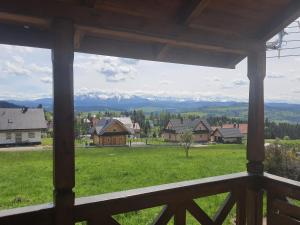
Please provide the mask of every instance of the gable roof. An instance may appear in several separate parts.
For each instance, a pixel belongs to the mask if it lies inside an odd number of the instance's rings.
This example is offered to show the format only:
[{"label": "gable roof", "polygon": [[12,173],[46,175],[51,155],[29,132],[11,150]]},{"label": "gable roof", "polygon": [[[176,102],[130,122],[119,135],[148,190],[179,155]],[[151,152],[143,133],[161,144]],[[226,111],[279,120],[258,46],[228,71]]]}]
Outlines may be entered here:
[{"label": "gable roof", "polygon": [[130,117],[113,117],[113,119],[117,120],[123,124],[131,134],[134,134],[134,125]]},{"label": "gable roof", "polygon": [[211,130],[211,128],[209,124],[206,120],[200,119],[193,119],[195,120],[187,119],[172,119],[168,122],[172,124],[172,129],[170,130],[174,130],[177,133],[182,133],[188,130],[195,132],[196,130],[197,132],[196,127],[201,123],[205,126],[206,130],[210,132]]},{"label": "gable roof", "polygon": [[223,123],[222,128],[238,128],[242,134],[247,134],[248,132],[248,124],[246,123],[240,123],[236,124],[224,124]]},{"label": "gable roof", "polygon": [[238,128],[217,128],[216,132],[218,130],[222,137],[225,138],[242,138],[243,136],[243,135]]},{"label": "gable roof", "polygon": [[96,132],[98,136],[99,135],[102,135],[107,132],[107,128],[108,128],[115,123],[117,123],[125,130],[127,134],[130,134],[130,132],[125,125],[126,124],[121,123],[119,120],[111,118],[102,118],[97,122],[96,126],[95,126],[90,129],[90,133],[92,133]]},{"label": "gable roof", "polygon": [[7,130],[18,130],[39,129],[46,129],[47,125],[43,109],[39,108],[27,108],[29,109],[21,108],[0,108],[0,130],[4,131]]}]

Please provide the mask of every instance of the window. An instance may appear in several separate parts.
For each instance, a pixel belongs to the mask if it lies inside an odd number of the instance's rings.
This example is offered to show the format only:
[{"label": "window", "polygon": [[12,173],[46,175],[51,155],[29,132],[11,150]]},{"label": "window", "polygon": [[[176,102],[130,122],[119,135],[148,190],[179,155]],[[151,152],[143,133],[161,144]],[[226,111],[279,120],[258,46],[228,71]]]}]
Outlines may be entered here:
[{"label": "window", "polygon": [[33,132],[29,132],[28,134],[28,138],[35,138],[35,133]]},{"label": "window", "polygon": [[11,140],[12,138],[12,137],[11,133],[6,133],[6,140]]}]

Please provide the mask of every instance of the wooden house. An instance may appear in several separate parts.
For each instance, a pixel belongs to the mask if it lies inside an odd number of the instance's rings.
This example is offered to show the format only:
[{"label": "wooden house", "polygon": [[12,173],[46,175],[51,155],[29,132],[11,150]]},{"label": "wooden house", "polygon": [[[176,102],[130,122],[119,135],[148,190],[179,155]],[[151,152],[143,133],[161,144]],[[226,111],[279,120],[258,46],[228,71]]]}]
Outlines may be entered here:
[{"label": "wooden house", "polygon": [[43,109],[39,108],[0,108],[0,145],[8,145],[41,144],[41,139],[42,131],[47,130],[47,124],[44,113]]},{"label": "wooden house", "polygon": [[165,128],[162,133],[162,137],[163,137],[165,141],[176,142],[180,142],[181,140],[181,136],[184,132],[189,131],[191,131],[193,136],[192,138],[193,142],[197,142],[201,143],[210,141],[210,134],[212,130],[210,126],[206,120],[200,119],[190,120],[192,119],[171,119]]},{"label": "wooden house", "polygon": [[107,118],[102,118],[102,119],[98,121],[96,125],[93,127],[91,132],[92,136],[93,142],[95,145],[108,146],[119,146],[126,145],[127,141],[127,137],[130,133],[130,132],[125,125],[118,120],[117,119]]},{"label": "wooden house", "polygon": [[238,128],[217,128],[212,132],[211,137],[211,141],[219,143],[242,143],[243,134],[242,134]]},{"label": "wooden house", "polygon": [[[164,224],[187,225],[187,217],[192,217],[202,225],[223,224],[232,219],[238,225],[261,225],[266,214],[268,225],[299,225],[300,211],[299,205],[294,203],[300,200],[300,183],[273,175],[264,172],[264,79],[266,75],[266,42],[300,16],[300,0],[294,0],[169,0],[45,0],[0,0],[0,44],[19,45],[50,49],[52,54],[53,82],[54,143],[53,148],[53,186],[49,190],[53,191],[53,199],[50,203],[0,211],[0,225],[28,224],[33,225],[72,225],[83,222],[89,225],[108,224],[123,224],[116,219],[116,215],[157,207],[162,209],[152,220],[153,225]],[[245,172],[132,190],[78,198],[75,177],[74,112],[74,81],[73,65],[75,52],[131,58],[145,60],[225,68],[235,68],[238,63],[247,58],[248,70],[246,75],[249,79],[249,102],[247,150],[246,156],[247,162]],[[194,200],[221,194],[228,195],[212,217]]]},{"label": "wooden house", "polygon": [[246,123],[235,123],[233,124],[224,124],[220,127],[223,128],[238,128],[243,136],[246,137],[247,137],[248,131],[248,124]]}]

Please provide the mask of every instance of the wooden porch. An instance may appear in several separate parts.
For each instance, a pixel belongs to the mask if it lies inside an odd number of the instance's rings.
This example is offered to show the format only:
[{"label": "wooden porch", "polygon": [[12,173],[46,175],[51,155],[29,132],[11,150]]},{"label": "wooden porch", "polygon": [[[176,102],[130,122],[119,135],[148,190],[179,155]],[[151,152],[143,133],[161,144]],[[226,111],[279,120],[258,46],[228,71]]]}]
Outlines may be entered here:
[{"label": "wooden porch", "polygon": [[[90,225],[102,224],[113,225],[119,224],[112,216],[123,213],[159,206],[165,206],[159,216],[153,219],[153,225],[166,224],[174,217],[174,225],[185,225],[188,211],[201,225],[222,225],[232,208],[236,205],[236,216],[235,223],[239,225],[261,225],[263,214],[263,194],[266,193],[267,224],[272,225],[300,225],[300,208],[288,199],[300,200],[300,183],[263,173],[264,149],[264,80],[266,73],[266,61],[265,42],[300,16],[300,0],[264,0],[258,1],[242,0],[147,0],[143,1],[137,0],[115,1],[103,0],[0,0],[0,43],[51,49],[53,66],[54,133],[53,204],[42,205],[0,211],[0,225],[26,224],[35,225],[71,225],[77,222],[85,221]],[[233,68],[242,60],[248,56],[248,77],[250,81],[249,100],[247,158],[247,172],[199,180],[183,182],[76,199],[73,190],[75,186],[73,77],[73,66],[74,52],[79,52],[158,61],[228,68]],[[193,199],[227,192],[229,194],[213,218],[209,217]]]}]

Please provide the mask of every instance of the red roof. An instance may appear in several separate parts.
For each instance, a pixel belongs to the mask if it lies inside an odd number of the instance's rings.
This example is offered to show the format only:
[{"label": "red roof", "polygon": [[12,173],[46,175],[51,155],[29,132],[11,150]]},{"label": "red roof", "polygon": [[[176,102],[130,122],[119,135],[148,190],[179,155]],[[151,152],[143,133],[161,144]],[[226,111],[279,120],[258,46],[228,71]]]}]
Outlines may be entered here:
[{"label": "red roof", "polygon": [[[240,124],[224,124],[223,123],[222,128],[239,128],[240,132],[243,134],[247,134],[248,132],[248,124],[244,123]],[[221,128],[220,126],[218,127],[212,127],[213,131],[214,130],[217,128]]]}]

